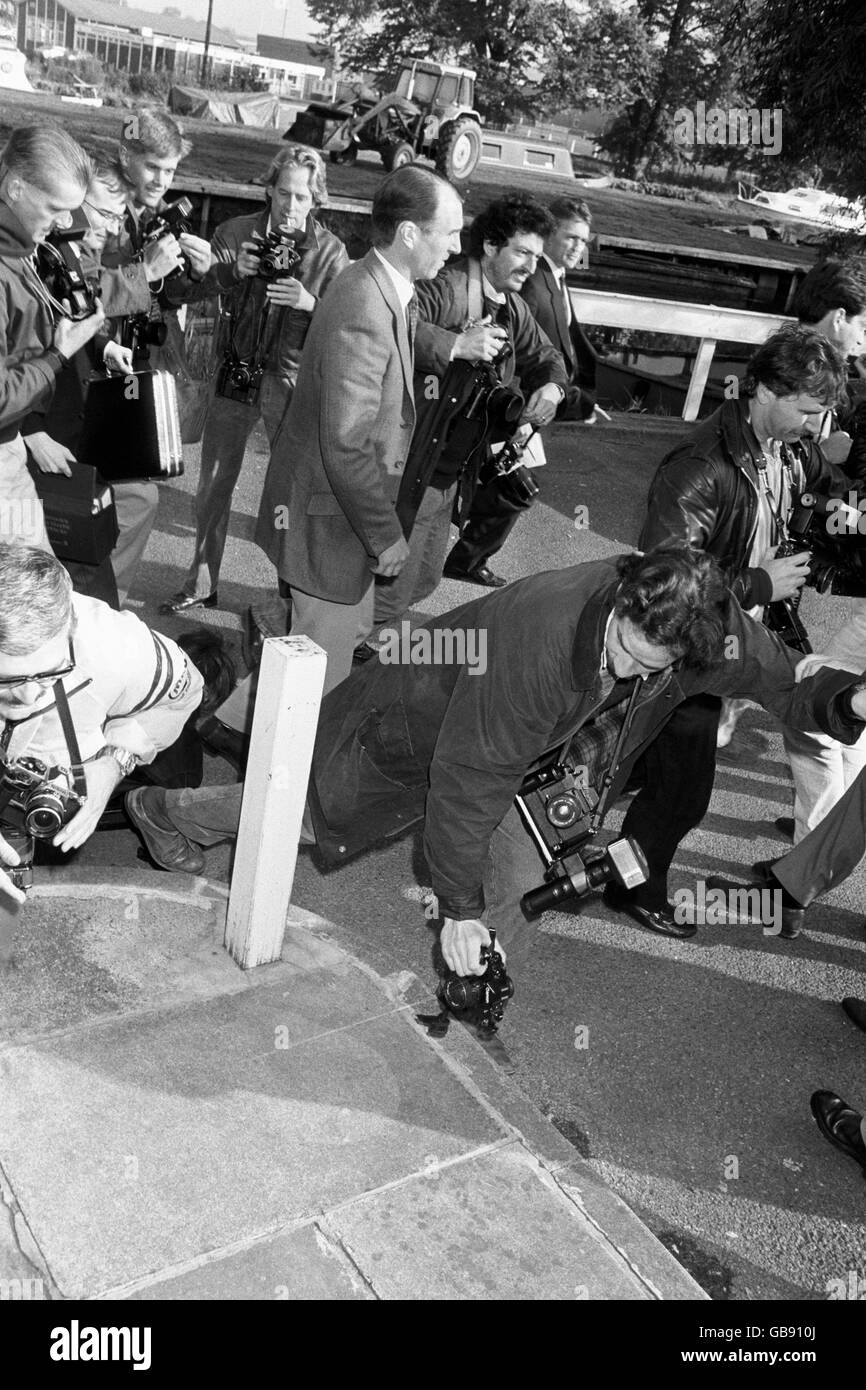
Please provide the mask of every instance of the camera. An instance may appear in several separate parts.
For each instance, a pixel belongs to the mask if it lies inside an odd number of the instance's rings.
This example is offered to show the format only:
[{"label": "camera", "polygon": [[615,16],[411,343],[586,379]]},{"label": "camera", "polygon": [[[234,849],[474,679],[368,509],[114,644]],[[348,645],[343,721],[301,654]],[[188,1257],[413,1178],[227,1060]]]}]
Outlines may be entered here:
[{"label": "camera", "polygon": [[253,232],[252,237],[259,245],[255,254],[259,257],[258,266],[256,273],[257,277],[269,282],[289,278],[293,275],[301,260],[301,254],[296,247],[297,233],[278,229],[264,234]]},{"label": "camera", "polygon": [[[193,210],[193,206],[189,198],[183,196],[150,219],[143,229],[141,255],[151,245],[170,235],[177,235],[191,232],[191,224],[188,220]],[[184,257],[184,263],[173,270],[164,278],[171,279],[188,271],[189,267],[188,258]]]},{"label": "camera", "polygon": [[24,757],[14,762],[0,764],[0,824],[38,839],[50,839],[71,820],[83,803],[83,799],[71,787],[71,774],[65,769],[55,768],[50,771],[42,761],[34,757]]},{"label": "camera", "polygon": [[121,334],[122,346],[132,348],[133,358],[137,361],[148,360],[150,356],[149,346],[162,346],[166,341],[168,329],[166,324],[161,318],[152,318],[145,313],[128,316],[124,321]]},{"label": "camera", "polygon": [[74,321],[82,320],[96,312],[97,296],[84,275],[81,260],[81,244],[90,226],[77,209],[69,229],[53,231],[46,240],[36,244],[35,259],[37,274],[51,297],[62,310],[65,316]]},{"label": "camera", "polygon": [[648,881],[648,868],[642,849],[632,837],[619,838],[603,848],[591,843],[601,823],[599,795],[582,777],[582,771],[557,754],[525,778],[515,802],[520,816],[540,852],[545,865],[545,884],[523,895],[521,905],[526,916],[531,918],[574,898],[580,898],[614,880],[628,890]]},{"label": "camera", "polygon": [[241,359],[229,351],[217,373],[216,382],[216,394],[223,398],[251,406],[257,403],[264,371],[264,364]]},{"label": "camera", "polygon": [[491,1035],[495,1033],[503,1017],[505,1006],[514,993],[514,987],[501,956],[495,949],[495,930],[490,929],[490,945],[481,948],[481,962],[486,966],[484,974],[479,976],[462,976],[450,971],[443,977],[438,990],[438,997],[443,1008],[463,1022],[473,1024],[484,1034]]},{"label": "camera", "polygon": [[[788,535],[777,546],[776,559],[809,552],[811,556],[805,586],[813,588],[820,594],[856,597],[866,596],[866,570],[863,563],[863,550],[857,536],[830,536],[826,523],[820,526],[818,518],[827,519],[842,505],[841,499],[806,494],[802,495],[792,511],[788,526]],[[798,614],[801,590],[794,596],[771,602],[766,609],[766,626],[789,646],[806,654],[813,652],[806,629]]]},{"label": "camera", "polygon": [[511,354],[511,340],[507,339],[491,362],[478,361],[473,364],[474,381],[472,392],[463,417],[468,420],[484,417],[484,433],[488,443],[492,443],[510,440],[516,431],[525,405],[525,399],[522,393],[515,388],[503,385],[500,370],[503,363]]}]

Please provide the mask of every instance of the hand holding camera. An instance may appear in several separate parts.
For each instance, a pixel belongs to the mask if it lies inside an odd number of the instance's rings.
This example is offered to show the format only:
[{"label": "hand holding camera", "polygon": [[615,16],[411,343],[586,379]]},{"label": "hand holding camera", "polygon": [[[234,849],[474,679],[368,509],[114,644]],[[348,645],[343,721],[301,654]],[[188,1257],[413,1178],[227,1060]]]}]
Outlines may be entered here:
[{"label": "hand holding camera", "polygon": [[178,241],[173,235],[169,234],[149,244],[144,250],[142,257],[146,278],[151,283],[170,278],[182,270],[184,262],[184,254]]},{"label": "hand holding camera", "polygon": [[61,318],[55,324],[53,345],[67,360],[71,360],[94,336],[103,326],[105,318],[101,302],[96,300],[96,311],[85,318],[76,320]]},{"label": "hand holding camera", "polygon": [[187,260],[191,274],[199,279],[204,277],[210,269],[213,261],[213,255],[210,243],[204,239],[187,232],[181,232],[178,238],[181,249]]},{"label": "hand holding camera", "polygon": [[[26,892],[16,885],[11,876],[0,869],[0,895],[10,898],[15,902],[22,904],[26,902]],[[20,857],[16,850],[0,834],[0,863],[13,869],[20,864]]]},{"label": "hand holding camera", "polygon": [[[785,553],[782,546],[771,547],[770,558],[764,560],[761,566],[771,578],[772,587],[771,602],[793,597],[798,594],[808,578],[810,558],[809,548],[793,553]],[[778,553],[782,548],[783,554]]]},{"label": "hand holding camera", "polygon": [[[490,933],[481,921],[476,919],[457,920],[445,917],[439,944],[445,961],[451,971],[461,976],[483,975],[487,967],[482,958],[482,951],[490,947]],[[504,963],[506,958],[501,945],[497,942],[494,947]]]},{"label": "hand holding camera", "polygon": [[84,845],[94,831],[110,799],[123,777],[120,766],[111,756],[88,761],[85,770],[87,796],[85,801],[53,838],[52,844],[65,853]]},{"label": "hand holding camera", "polygon": [[492,317],[489,315],[476,322],[470,322],[456,339],[452,357],[472,361],[494,362],[508,343],[508,335],[504,328],[492,322]]}]

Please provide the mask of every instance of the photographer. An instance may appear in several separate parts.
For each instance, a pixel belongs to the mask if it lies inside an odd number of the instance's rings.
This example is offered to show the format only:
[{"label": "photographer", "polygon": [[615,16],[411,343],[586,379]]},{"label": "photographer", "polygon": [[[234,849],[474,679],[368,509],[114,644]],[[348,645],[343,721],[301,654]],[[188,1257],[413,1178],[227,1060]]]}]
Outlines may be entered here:
[{"label": "photographer", "polygon": [[32,259],[36,243],[44,240],[54,229],[70,227],[72,212],[82,204],[92,168],[84,151],[58,126],[21,127],[12,134],[0,158],[0,352],[4,361],[0,381],[0,540],[17,536],[50,550],[42,517],[42,508],[26,466],[26,450],[19,430],[31,412],[45,413],[53,395],[56,378],[71,358],[92,339],[103,323],[102,307],[76,323],[66,316],[62,304],[54,303],[36,274]]},{"label": "photographer", "polygon": [[[150,223],[167,209],[163,196],[170,188],[179,162],[192,148],[175,121],[165,112],[146,108],[125,116],[118,154],[126,191],[125,215],[120,228],[109,236],[101,259],[104,269],[118,272],[125,280],[137,304],[146,284],[147,297],[145,310],[129,307],[121,324],[121,339],[126,345],[143,345],[149,368],[170,367],[171,357],[162,347],[168,333],[177,342],[180,336],[175,308],[211,268],[210,243],[187,232],[175,236],[170,230],[152,240],[147,236]],[[114,564],[119,596],[122,604],[145,549],[158,509],[158,486],[153,481],[129,481],[114,495],[121,537]]]},{"label": "photographer", "polygon": [[[527,773],[549,750],[574,735],[584,741],[588,784],[599,788],[606,772],[617,792],[638,752],[657,737],[679,702],[700,692],[749,695],[788,723],[820,728],[848,741],[860,734],[866,701],[856,676],[825,669],[798,684],[795,679],[797,656],[738,607],[710,556],[680,544],[645,555],[619,556],[535,575],[432,619],[425,628],[486,636],[484,670],[461,663],[370,663],[325,696],[321,709],[307,798],[318,849],[329,867],[424,822],[424,852],[443,924],[442,947],[446,963],[460,974],[481,973],[480,953],[492,925],[505,946],[526,950],[533,936],[519,909],[522,895],[541,881],[542,860],[513,803]],[[186,791],[136,790],[127,797],[128,812],[156,862],[169,869],[200,873],[204,860],[196,845],[211,845],[237,835],[242,784]],[[619,761],[613,751],[621,733]]]},{"label": "photographer", "polygon": [[175,643],[150,630],[131,613],[116,613],[99,601],[73,592],[68,573],[54,557],[33,546],[0,543],[0,716],[4,725],[0,748],[0,861],[5,867],[0,874],[0,955],[10,956],[13,925],[25,897],[35,838],[44,838],[65,852],[80,847],[94,831],[112,793],[137,764],[150,763],[158,752],[175,741],[201,697],[202,678]]},{"label": "photographer", "polygon": [[[776,332],[752,356],[737,395],[704,421],[661,462],[651,485],[639,544],[644,550],[682,540],[716,557],[737,601],[753,616],[778,628],[784,622],[789,641],[799,593],[809,575],[809,552],[788,553],[789,522],[800,494],[845,493],[847,480],[825,460],[815,441],[825,411],[835,402],[844,381],[844,362],[823,336],[792,325]],[[693,935],[695,926],[678,921],[667,896],[667,873],[681,839],[704,818],[712,792],[721,703],[704,695],[683,705],[634,771],[641,784],[624,820],[623,834],[633,836],[643,849],[651,869],[649,881],[629,894],[609,890],[606,901],[659,934],[681,937]]]},{"label": "photographer", "polygon": [[[541,206],[520,194],[494,201],[475,219],[470,230],[471,255],[453,260],[432,280],[419,284],[414,383],[417,423],[398,498],[398,514],[409,541],[409,556],[398,578],[376,580],[374,631],[391,624],[433,591],[442,578],[455,499],[460,491],[463,516],[468,510],[483,465],[490,463],[490,445],[510,439],[520,427],[539,427],[551,421],[565,393],[565,362],[537,325],[518,291],[537,264],[550,221]],[[494,478],[479,494],[496,493],[498,511],[508,509],[508,519],[497,530],[500,545],[527,501],[514,508],[503,499],[508,483]],[[481,563],[462,570],[452,556],[444,572],[493,588],[503,584]]]},{"label": "photographer", "polygon": [[[89,155],[93,171],[81,209],[84,217],[79,241],[80,270],[94,292],[98,289],[107,318],[103,330],[75,355],[58,377],[53,402],[43,421],[29,421],[21,428],[28,451],[40,472],[71,477],[76,464],[76,449],[81,435],[88,384],[94,370],[125,372],[132,371],[132,352],[111,337],[112,318],[129,312],[139,301],[135,288],[120,271],[103,269],[100,259],[109,234],[121,226],[125,212],[125,190],[118,163],[96,151]],[[76,588],[118,607],[117,575],[123,579],[130,574],[147,541],[147,534],[141,535],[139,526],[129,524],[129,510],[125,505],[126,490],[131,485],[118,481],[112,488],[117,510],[124,523],[110,557],[111,565],[104,568],[78,565],[71,571]]]},{"label": "photographer", "polygon": [[327,195],[325,165],[319,153],[302,145],[286,144],[276,153],[267,172],[268,206],[262,213],[231,219],[216,229],[212,245],[214,264],[199,286],[185,294],[187,299],[223,295],[219,349],[223,363],[204,429],[196,504],[196,540],[191,565],[181,590],[161,606],[160,612],[179,612],[198,606],[216,605],[219,574],[228,528],[232,495],[243,463],[247,441],[260,417],[271,444],[296,382],[301,352],[320,298],[333,279],[350,262],[344,245],[315,218]]}]

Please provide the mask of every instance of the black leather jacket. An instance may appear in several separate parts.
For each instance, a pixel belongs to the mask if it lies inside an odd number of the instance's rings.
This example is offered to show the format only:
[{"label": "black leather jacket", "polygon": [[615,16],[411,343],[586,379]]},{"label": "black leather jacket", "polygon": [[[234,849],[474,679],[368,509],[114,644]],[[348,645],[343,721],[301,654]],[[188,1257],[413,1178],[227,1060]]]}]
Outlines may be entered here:
[{"label": "black leather jacket", "polygon": [[[739,603],[746,609],[769,604],[772,596],[772,583],[768,571],[747,565],[758,521],[759,482],[757,465],[763,453],[748,420],[749,398],[727,401],[663,459],[650,486],[647,515],[638,544],[642,550],[681,539],[714,555]],[[817,445],[805,440],[794,450],[786,450],[796,494],[805,491],[845,496],[851,484],[841,471],[827,462]]]}]

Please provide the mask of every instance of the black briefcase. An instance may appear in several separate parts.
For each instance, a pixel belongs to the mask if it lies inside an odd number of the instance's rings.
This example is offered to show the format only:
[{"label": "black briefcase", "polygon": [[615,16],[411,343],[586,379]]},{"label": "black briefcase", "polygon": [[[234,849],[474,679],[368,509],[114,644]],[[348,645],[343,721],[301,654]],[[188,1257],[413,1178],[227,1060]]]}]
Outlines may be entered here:
[{"label": "black briefcase", "polygon": [[82,433],[75,452],[79,461],[93,466],[110,482],[147,478],[157,480],[178,476],[183,473],[181,436],[175,380],[168,371],[137,371],[94,378],[89,382]]}]

